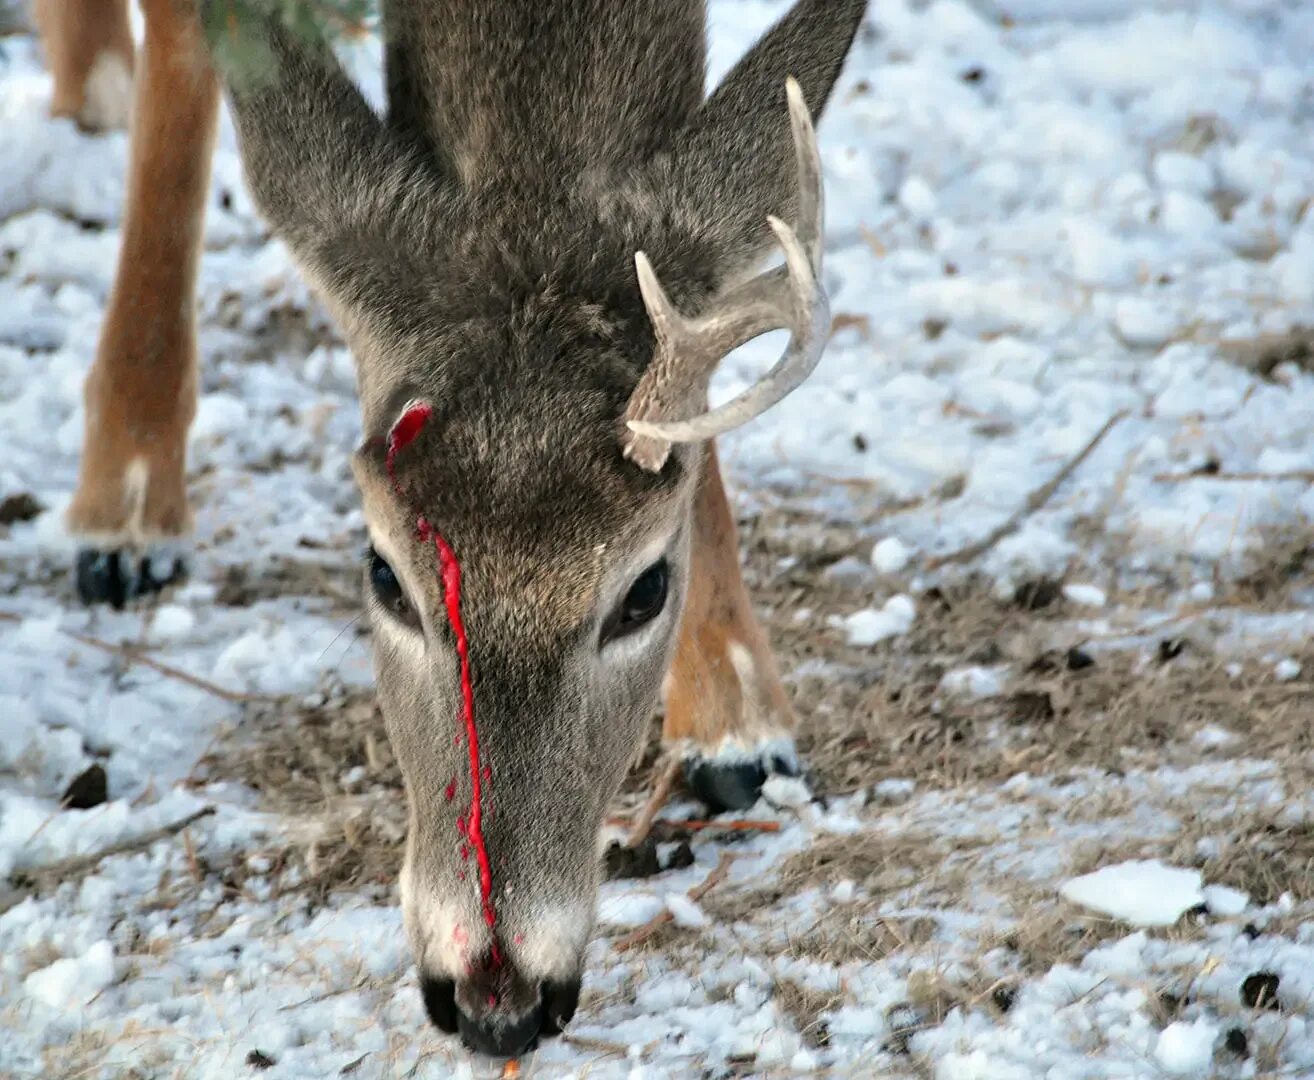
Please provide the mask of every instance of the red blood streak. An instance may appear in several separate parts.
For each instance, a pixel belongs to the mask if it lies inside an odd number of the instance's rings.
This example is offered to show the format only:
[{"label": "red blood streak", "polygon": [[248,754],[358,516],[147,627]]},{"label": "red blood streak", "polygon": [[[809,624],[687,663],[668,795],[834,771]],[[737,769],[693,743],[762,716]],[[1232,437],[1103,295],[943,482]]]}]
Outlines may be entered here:
[{"label": "red blood streak", "polygon": [[480,888],[485,921],[490,928],[496,927],[496,913],[492,901],[492,884],[491,863],[482,831],[482,775],[478,734],[474,712],[473,686],[469,656],[468,640],[462,619],[460,604],[461,570],[455,555],[443,536],[435,534],[448,617],[455,639],[459,659],[463,705],[462,716],[466,730],[472,790],[466,832],[480,869]]},{"label": "red blood streak", "polygon": [[418,402],[411,405],[395,423],[389,435],[386,463],[387,471],[395,486],[397,482],[395,475],[395,460],[398,454],[408,446],[419,435],[432,413],[432,408],[428,403]]},{"label": "red blood streak", "polygon": [[[479,882],[484,921],[495,932],[490,956],[494,965],[500,966],[502,956],[495,937],[496,913],[492,898],[491,862],[483,834],[482,782],[492,776],[485,766],[481,765],[478,733],[475,721],[473,689],[468,640],[461,613],[461,567],[454,552],[444,537],[436,531],[422,514],[417,514],[417,530],[422,540],[434,542],[449,625],[454,635],[459,662],[462,697],[461,717],[466,735],[472,791],[469,812],[458,819],[458,830],[468,841],[479,867]],[[395,474],[396,457],[420,434],[432,413],[431,405],[418,401],[406,409],[390,431],[386,456],[386,469],[399,496],[406,498]],[[448,798],[454,797],[455,782],[448,789]]]},{"label": "red blood streak", "polygon": [[[445,802],[452,802],[455,797],[457,785],[457,780],[454,776],[445,789]],[[487,772],[487,765],[485,769]]]}]

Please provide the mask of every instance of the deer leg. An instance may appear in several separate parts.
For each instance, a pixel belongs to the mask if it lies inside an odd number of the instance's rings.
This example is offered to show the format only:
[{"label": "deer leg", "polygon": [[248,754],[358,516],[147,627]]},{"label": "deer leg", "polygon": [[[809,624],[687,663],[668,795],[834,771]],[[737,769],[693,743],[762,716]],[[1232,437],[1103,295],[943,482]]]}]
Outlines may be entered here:
[{"label": "deer leg", "polygon": [[36,0],[35,12],[54,86],[50,113],[57,117],[71,117],[85,130],[100,131],[128,127],[131,106],[134,47],[128,17],[127,0]]},{"label": "deer leg", "polygon": [[66,520],[71,531],[96,545],[78,555],[78,591],[84,602],[108,601],[118,606],[137,593],[158,588],[180,575],[181,565],[172,557],[161,569],[149,556],[152,545],[169,546],[191,528],[185,481],[186,436],[196,408],[197,382],[194,299],[218,103],[218,84],[208,59],[193,6],[185,0],[142,0],[146,31],[133,116],[130,165],[121,252],[97,354],[85,384],[85,435],[78,486]]},{"label": "deer leg", "polygon": [[713,809],[743,809],[755,802],[768,774],[797,775],[798,767],[792,739],[795,717],[764,631],[753,611],[740,571],[737,530],[721,478],[716,450],[710,447],[695,500],[690,583],[673,662],[666,684],[663,740],[685,752],[685,775],[696,794]]}]

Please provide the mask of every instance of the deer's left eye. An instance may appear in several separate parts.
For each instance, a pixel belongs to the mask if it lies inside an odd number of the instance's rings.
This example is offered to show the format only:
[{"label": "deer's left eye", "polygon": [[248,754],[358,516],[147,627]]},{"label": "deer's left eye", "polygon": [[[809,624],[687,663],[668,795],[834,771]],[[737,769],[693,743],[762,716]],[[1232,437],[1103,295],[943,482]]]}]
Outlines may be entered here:
[{"label": "deer's left eye", "polygon": [[392,567],[371,547],[367,553],[367,570],[370,586],[379,604],[393,616],[409,626],[418,627],[418,621],[398,578]]},{"label": "deer's left eye", "polygon": [[664,557],[646,569],[633,583],[622,601],[604,623],[600,637],[600,646],[634,632],[657,617],[665,607],[669,589],[669,565]]}]

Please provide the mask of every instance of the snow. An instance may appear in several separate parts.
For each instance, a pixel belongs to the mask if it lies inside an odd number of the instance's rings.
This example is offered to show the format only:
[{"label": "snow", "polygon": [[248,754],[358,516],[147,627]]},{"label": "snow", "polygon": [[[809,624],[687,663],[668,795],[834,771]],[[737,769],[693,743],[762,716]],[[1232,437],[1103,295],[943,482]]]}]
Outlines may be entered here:
[{"label": "snow", "polygon": [[908,632],[916,618],[916,606],[911,598],[902,594],[889,598],[880,610],[869,608],[854,613],[843,619],[849,643],[858,647],[870,646]]},{"label": "snow", "polygon": [[947,671],[941,680],[941,689],[949,694],[973,698],[985,698],[997,696],[1002,693],[1005,683],[1005,670],[998,667],[970,666]]},{"label": "snow", "polygon": [[1221,885],[1206,885],[1202,890],[1203,900],[1211,913],[1218,916],[1231,917],[1241,915],[1250,904],[1249,894],[1243,890]]},{"label": "snow", "polygon": [[693,901],[683,894],[673,893],[666,897],[666,907],[670,912],[677,926],[689,928],[698,928],[707,925],[709,919],[705,912]]},{"label": "snow", "polygon": [[1155,1049],[1155,1058],[1166,1073],[1173,1076],[1203,1076],[1209,1073],[1213,1060],[1213,1047],[1218,1034],[1218,1026],[1204,1019],[1191,1022],[1175,1021],[1167,1026],[1159,1035]]},{"label": "snow", "polygon": [[[1229,876],[1260,839],[1304,835],[1314,807],[1300,774],[1243,720],[1166,715],[1163,751],[1112,747],[1109,767],[1037,760],[1009,692],[1031,658],[1078,647],[1138,679],[1177,678],[1193,656],[1230,674],[1242,703],[1308,690],[1309,589],[1284,609],[1233,607],[1233,585],[1279,536],[1311,528],[1314,490],[1306,481],[1158,480],[1217,461],[1224,472],[1297,473],[1314,468],[1314,372],[1296,362],[1259,376],[1229,350],[1314,324],[1314,144],[1308,139],[1314,16],[1306,5],[1237,0],[881,0],[819,127],[828,207],[826,278],[835,314],[848,316],[809,383],[762,418],[719,441],[738,509],[749,519],[784,500],[809,559],[812,526],[845,534],[813,588],[788,602],[815,655],[785,676],[811,740],[844,736],[852,783],[773,777],[753,813],[778,831],[694,836],[695,866],[603,886],[574,1043],[545,1042],[526,1074],[622,1078],[736,1073],[1019,1078],[1314,1075],[1314,911],[1299,879]],[[94,353],[119,247],[128,141],[46,118],[50,82],[32,37],[4,36],[0,81],[0,497],[30,493],[43,511],[0,532],[0,1063],[16,1076],[245,1075],[254,1048],[276,1060],[270,1080],[311,1076],[493,1075],[426,1023],[392,881],[340,888],[321,904],[276,883],[282,846],[322,824],[284,813],[238,782],[207,780],[202,759],[226,741],[246,746],[263,704],[242,706],[74,638],[138,645],[152,658],[230,689],[330,709],[372,678],[355,562],[365,537],[349,459],[360,435],[353,360],[287,255],[254,215],[225,117],[213,169],[199,297],[201,399],[189,449],[197,524],[190,582],[152,610],[84,612],[73,600],[66,571],[77,545],[62,529],[82,439],[81,382]],[[931,614],[974,580],[1002,599],[1038,580],[1062,582],[1065,601],[992,635],[937,638]],[[211,804],[216,812],[187,831],[25,899],[16,884],[32,869],[144,835]],[[786,0],[710,0],[710,69],[717,78],[786,7]],[[1006,747],[1010,780],[916,768],[918,747],[946,745],[967,734]],[[925,571],[1010,520],[1116,412],[1127,414],[1062,486],[981,556]],[[713,378],[714,398],[736,392],[779,353],[776,336],[738,349]],[[1238,1013],[1239,986],[1257,970],[1281,974],[1285,1012]],[[108,770],[110,801],[89,810],[59,809],[67,783],[94,762]],[[1092,738],[1115,728],[1056,672],[1053,706],[1085,718]],[[677,924],[645,950],[616,954],[609,942],[667,911]],[[382,53],[367,40],[349,58],[378,101]],[[346,763],[330,771],[368,808],[371,770]],[[1059,949],[1022,956],[1014,945],[1057,918]],[[1245,1030],[1253,1055],[1235,1063],[1214,1050],[1230,1026]],[[731,875],[696,905],[687,898],[729,850]],[[931,970],[955,991],[930,1010],[914,990]],[[800,886],[776,876],[815,857],[821,868]],[[1158,643],[1182,635],[1192,648],[1161,666]],[[1016,992],[1005,1012],[980,994],[996,983]],[[932,722],[900,711],[918,693],[930,700]],[[1071,946],[1094,923],[1100,944]],[[1183,1003],[1166,1019],[1160,989]]]},{"label": "snow", "polygon": [[1274,677],[1281,682],[1286,682],[1294,680],[1300,676],[1302,668],[1300,663],[1290,658],[1283,658],[1274,665]]},{"label": "snow", "polygon": [[871,555],[872,565],[882,574],[895,574],[904,569],[912,556],[912,552],[896,537],[887,537],[874,544]]},{"label": "snow", "polygon": [[1186,912],[1203,902],[1202,876],[1199,871],[1166,866],[1157,860],[1134,860],[1102,868],[1065,882],[1059,891],[1065,900],[1121,920],[1135,926],[1171,926]]},{"label": "snow", "polygon": [[1091,607],[1103,607],[1107,600],[1105,592],[1098,587],[1090,584],[1071,583],[1063,586],[1063,594],[1071,603]]},{"label": "snow", "polygon": [[114,951],[110,941],[101,939],[77,957],[63,958],[28,975],[23,982],[23,988],[27,995],[50,1009],[62,1011],[75,1011],[89,1003],[114,980]]}]

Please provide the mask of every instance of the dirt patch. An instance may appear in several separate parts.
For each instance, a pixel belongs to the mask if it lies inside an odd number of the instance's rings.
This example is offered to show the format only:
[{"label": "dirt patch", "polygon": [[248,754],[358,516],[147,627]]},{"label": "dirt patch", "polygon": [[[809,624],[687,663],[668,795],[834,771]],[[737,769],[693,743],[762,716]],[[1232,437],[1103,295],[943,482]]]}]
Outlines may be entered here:
[{"label": "dirt patch", "polygon": [[[886,779],[907,778],[941,789],[1001,781],[1021,771],[1053,776],[1088,767],[1113,772],[1198,761],[1202,748],[1192,741],[1204,730],[1228,731],[1237,740],[1210,756],[1273,754],[1292,760],[1314,751],[1314,730],[1295,721],[1314,707],[1314,682],[1278,681],[1269,662],[1215,651],[1216,618],[1301,608],[1300,593],[1314,586],[1314,527],[1276,532],[1257,550],[1246,573],[1206,608],[1162,615],[1163,592],[1120,597],[1119,614],[1127,630],[1094,637],[1084,621],[1090,614],[1065,600],[1061,581],[1026,581],[1011,597],[1001,598],[987,582],[968,576],[916,595],[917,617],[908,633],[870,647],[851,647],[837,621],[856,609],[883,603],[891,590],[851,561],[866,545],[859,530],[812,520],[802,525],[793,511],[769,510],[744,524],[750,588],[769,630],[801,720],[799,742],[816,787],[825,794],[855,791]],[[968,667],[990,668],[1002,678],[1002,692],[981,699],[945,691],[944,674]],[[1314,646],[1294,658],[1314,673]]]},{"label": "dirt patch", "polygon": [[1260,335],[1254,338],[1226,340],[1220,343],[1219,352],[1221,356],[1262,377],[1271,380],[1282,365],[1290,364],[1303,371],[1314,371],[1314,329],[1297,326],[1283,332]]},{"label": "dirt patch", "polygon": [[813,989],[793,980],[778,980],[774,986],[773,997],[777,1006],[792,1022],[806,1044],[814,1049],[829,1045],[829,1029],[824,1015],[843,1003],[844,997],[840,992]]},{"label": "dirt patch", "polygon": [[195,775],[203,781],[238,781],[260,794],[265,807],[294,821],[289,842],[263,854],[281,891],[303,891],[321,903],[330,892],[369,885],[391,889],[403,860],[406,811],[401,775],[387,739],[383,720],[369,691],[353,691],[314,706],[297,709],[273,708],[253,713],[199,763]]}]

